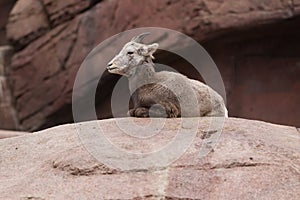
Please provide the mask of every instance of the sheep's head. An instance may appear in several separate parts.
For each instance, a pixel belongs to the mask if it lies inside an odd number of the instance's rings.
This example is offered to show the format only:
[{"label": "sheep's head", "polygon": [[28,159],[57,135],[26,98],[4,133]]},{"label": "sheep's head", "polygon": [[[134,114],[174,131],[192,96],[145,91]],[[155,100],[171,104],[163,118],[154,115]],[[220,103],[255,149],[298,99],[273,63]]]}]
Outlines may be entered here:
[{"label": "sheep's head", "polygon": [[144,33],[135,37],[123,47],[119,54],[114,57],[108,64],[107,70],[111,73],[118,74],[122,75],[129,76],[134,69],[136,67],[144,64],[154,59],[153,54],[157,49],[159,44],[155,43],[149,45],[143,44],[142,41],[144,37],[150,34],[151,33]]}]

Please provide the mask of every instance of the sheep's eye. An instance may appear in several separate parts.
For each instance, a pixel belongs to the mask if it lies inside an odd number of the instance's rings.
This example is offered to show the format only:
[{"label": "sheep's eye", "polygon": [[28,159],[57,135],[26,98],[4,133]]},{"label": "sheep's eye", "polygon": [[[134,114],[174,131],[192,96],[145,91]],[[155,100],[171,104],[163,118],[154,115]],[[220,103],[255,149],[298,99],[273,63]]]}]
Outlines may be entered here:
[{"label": "sheep's eye", "polygon": [[131,55],[135,52],[130,52],[132,51],[126,53],[129,55]]}]

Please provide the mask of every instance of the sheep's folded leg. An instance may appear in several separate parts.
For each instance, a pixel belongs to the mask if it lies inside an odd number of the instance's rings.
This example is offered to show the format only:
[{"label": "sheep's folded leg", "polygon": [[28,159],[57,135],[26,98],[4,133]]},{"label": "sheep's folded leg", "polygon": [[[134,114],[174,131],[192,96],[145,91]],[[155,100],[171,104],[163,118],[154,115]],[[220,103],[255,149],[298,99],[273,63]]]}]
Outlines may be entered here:
[{"label": "sheep's folded leg", "polygon": [[164,107],[162,105],[158,104],[155,104],[151,106],[149,110],[149,116],[152,117],[163,118],[167,118],[168,116],[166,112]]},{"label": "sheep's folded leg", "polygon": [[164,109],[164,111],[168,118],[175,118],[180,116],[180,112],[178,107],[172,103],[162,103],[162,105],[161,105]]},{"label": "sheep's folded leg", "polygon": [[142,117],[144,118],[149,117],[149,109],[144,107],[139,107],[135,109],[132,109],[131,113],[135,115],[130,115],[133,116],[138,117]]},{"label": "sheep's folded leg", "polygon": [[135,117],[135,109],[130,109],[127,113],[128,116]]},{"label": "sheep's folded leg", "polygon": [[176,106],[172,104],[163,104],[165,105],[158,104],[154,104],[149,108],[143,107],[139,107],[132,109],[131,108],[128,112],[128,115],[132,117],[141,117],[146,118],[144,117],[170,118],[174,118],[179,117],[179,112]]}]

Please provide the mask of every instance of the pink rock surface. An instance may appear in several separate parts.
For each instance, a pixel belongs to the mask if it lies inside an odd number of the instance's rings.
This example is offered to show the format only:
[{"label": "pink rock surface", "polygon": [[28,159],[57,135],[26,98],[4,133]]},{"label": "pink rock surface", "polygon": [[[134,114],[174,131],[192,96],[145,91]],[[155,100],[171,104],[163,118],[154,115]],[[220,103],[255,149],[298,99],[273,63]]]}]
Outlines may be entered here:
[{"label": "pink rock surface", "polygon": [[3,139],[8,138],[21,136],[26,134],[30,134],[29,133],[23,132],[14,131],[10,131],[0,130],[0,139]]},{"label": "pink rock surface", "polygon": [[[128,151],[145,150],[157,150],[169,142],[180,127],[180,119],[167,119],[165,126],[159,134],[149,139],[140,140],[127,135],[117,127],[116,121],[121,122],[126,119],[116,119],[97,121],[61,126],[15,138],[0,140],[0,149],[1,153],[0,172],[1,181],[0,188],[1,199],[139,199],[246,199],[283,199],[296,200],[300,198],[300,133],[293,127],[281,126],[263,122],[231,118],[226,120],[219,142],[207,156],[199,158],[199,151],[204,142],[214,136],[215,132],[206,132],[212,118],[201,118],[196,137],[184,155],[166,168],[124,171],[106,166],[100,161],[95,160],[82,144],[78,133],[78,127],[84,127],[92,130],[100,124],[106,136],[121,149]],[[149,124],[149,119],[133,119],[141,126]],[[80,132],[79,134],[90,134],[87,132]]]}]

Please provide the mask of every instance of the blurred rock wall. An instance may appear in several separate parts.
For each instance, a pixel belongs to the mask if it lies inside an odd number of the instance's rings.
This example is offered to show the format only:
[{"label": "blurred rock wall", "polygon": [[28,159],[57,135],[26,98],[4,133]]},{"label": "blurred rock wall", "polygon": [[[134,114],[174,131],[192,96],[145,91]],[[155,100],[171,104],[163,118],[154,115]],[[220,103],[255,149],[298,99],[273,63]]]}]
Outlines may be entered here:
[{"label": "blurred rock wall", "polygon": [[16,1],[17,0],[1,0],[0,3],[0,45],[2,45],[7,44],[6,33],[6,26],[8,17],[11,10]]},{"label": "blurred rock wall", "polygon": [[[85,57],[96,45],[113,35],[125,30],[137,27],[154,26],[169,28],[188,34],[201,43],[210,53],[220,69],[226,86],[229,111],[231,116],[259,119],[279,123],[300,126],[300,113],[298,108],[300,83],[296,76],[299,72],[299,48],[300,40],[296,37],[299,32],[297,26],[299,22],[300,0],[264,0],[260,1],[246,0],[239,1],[227,0],[194,0],[190,1],[166,0],[143,1],[137,0],[97,0],[70,0],[66,1],[52,0],[19,0],[15,5],[10,14],[7,26],[7,38],[14,47],[15,52],[11,60],[11,69],[8,74],[11,93],[19,122],[23,130],[34,130],[72,121],[71,104],[71,95],[75,76],[80,65]],[[105,73],[100,84],[104,89],[97,96],[97,108],[100,118],[110,117],[110,92],[118,78]],[[164,60],[170,60],[169,64],[183,73],[193,77],[192,71],[182,63],[163,54],[156,56]],[[102,62],[98,67],[105,67]]]}]

